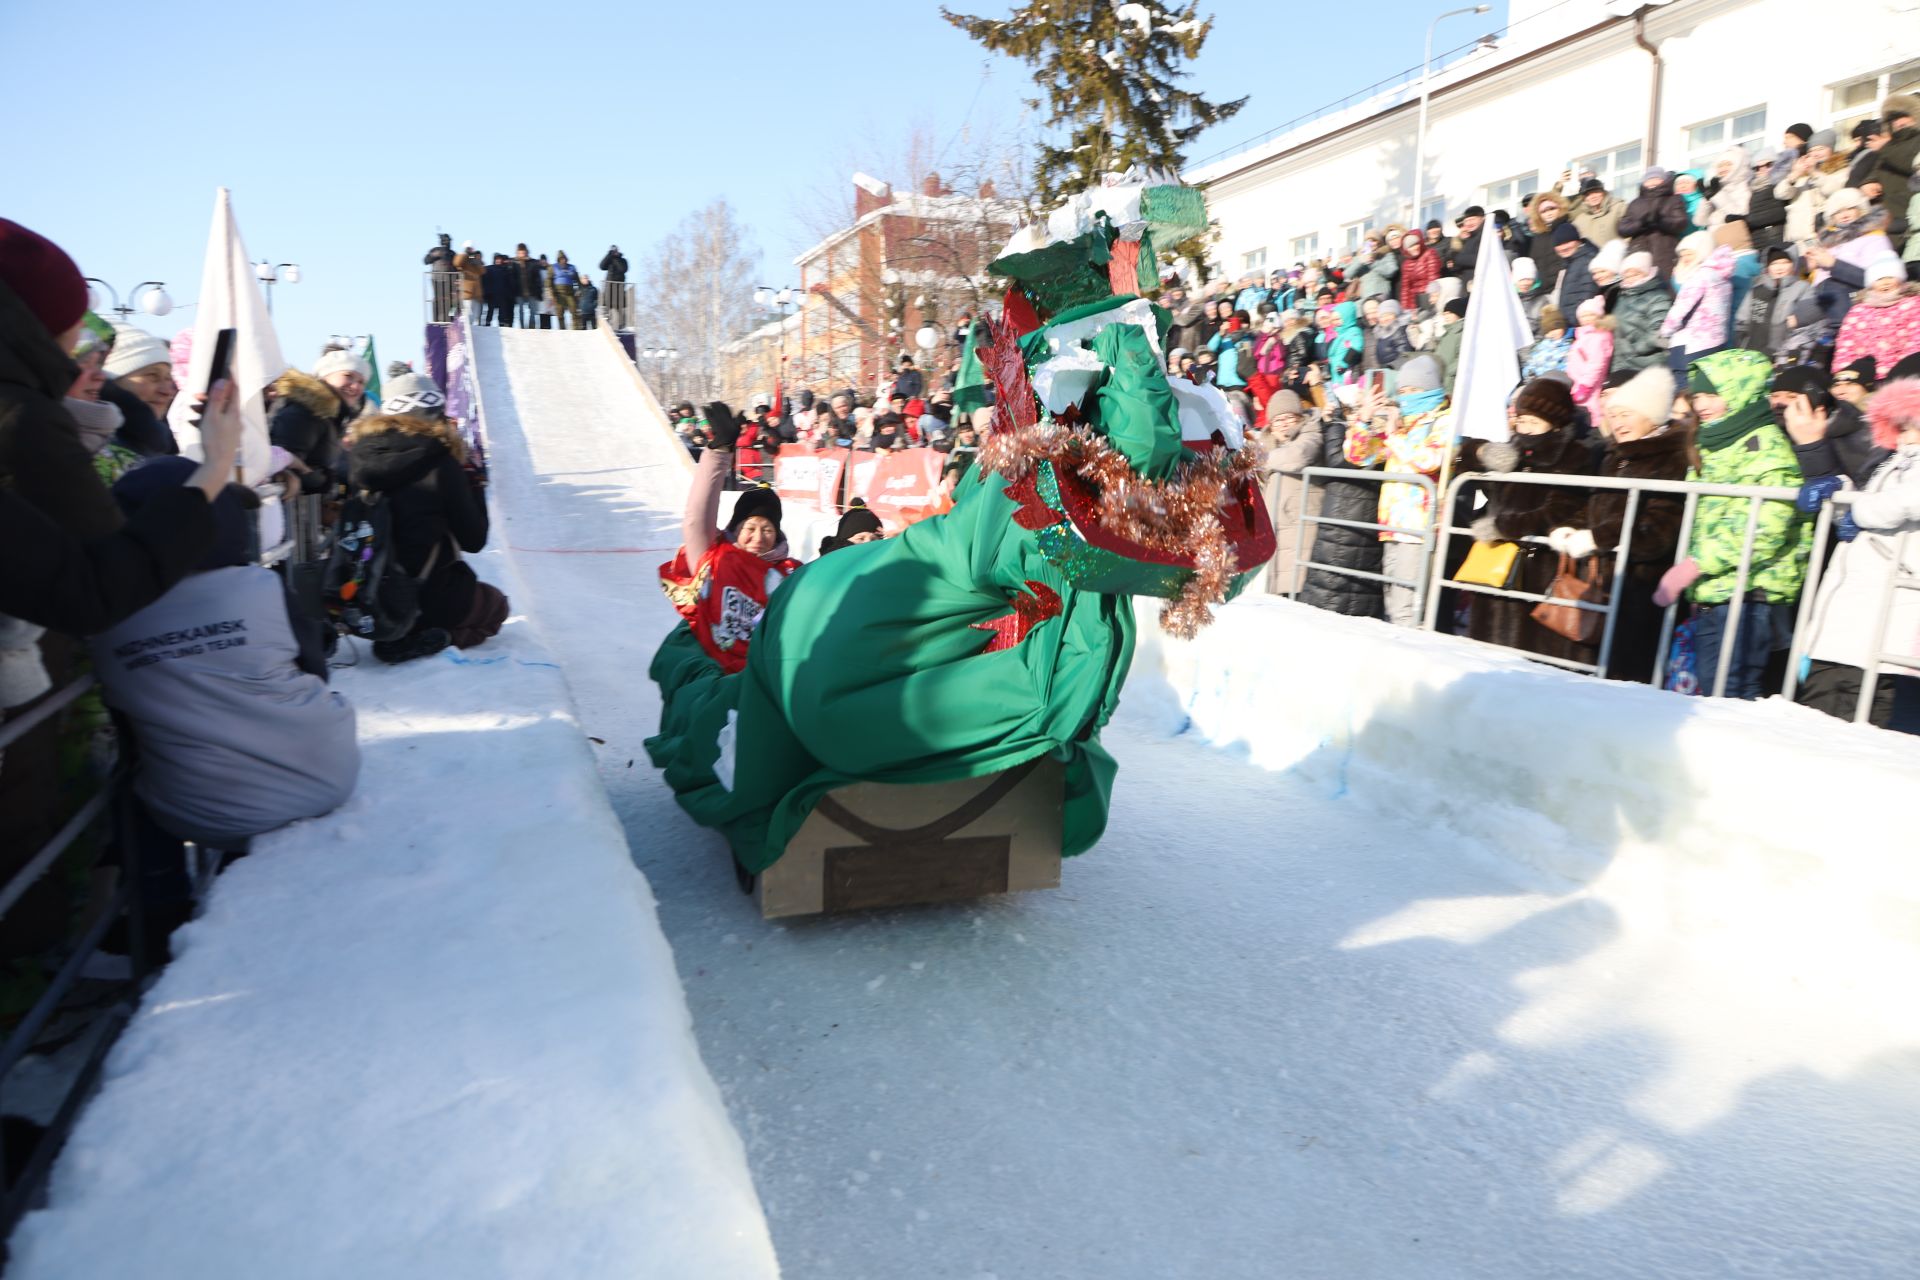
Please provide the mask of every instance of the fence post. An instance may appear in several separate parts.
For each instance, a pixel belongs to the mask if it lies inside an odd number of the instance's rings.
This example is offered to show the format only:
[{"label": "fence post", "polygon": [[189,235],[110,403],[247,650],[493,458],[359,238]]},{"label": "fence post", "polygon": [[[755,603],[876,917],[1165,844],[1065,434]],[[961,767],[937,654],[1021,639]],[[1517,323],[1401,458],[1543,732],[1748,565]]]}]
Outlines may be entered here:
[{"label": "fence post", "polygon": [[1296,526],[1296,536],[1292,577],[1287,589],[1283,594],[1289,598],[1297,598],[1304,580],[1303,565],[1306,559],[1305,549],[1305,534],[1308,522],[1307,513],[1312,477],[1306,469],[1300,476],[1302,487],[1300,498],[1299,517]]},{"label": "fence post", "polygon": [[1853,720],[1855,724],[1868,723],[1879,679],[1882,659],[1886,651],[1886,633],[1896,592],[1900,589],[1910,531],[1902,531],[1895,540],[1893,555],[1886,584],[1881,593],[1871,644]]},{"label": "fence post", "polygon": [[1608,602],[1597,659],[1598,675],[1604,679],[1607,675],[1620,610],[1621,594],[1626,568],[1629,563],[1633,531],[1638,512],[1640,489],[1629,490],[1622,521],[1620,538],[1615,553],[1613,574],[1608,595]]},{"label": "fence post", "polygon": [[1736,578],[1735,589],[1727,605],[1727,610],[1711,697],[1723,698],[1734,651],[1739,639],[1738,629],[1744,613],[1748,579],[1757,535],[1757,528],[1762,499],[1750,498],[1747,527]]},{"label": "fence post", "polygon": [[[1657,689],[1665,688],[1672,639],[1675,629],[1676,614],[1681,602],[1677,598],[1664,612],[1652,686]],[[1699,496],[1697,492],[1689,492],[1686,496],[1682,521],[1675,544],[1677,561],[1689,556],[1691,535],[1695,521]]]},{"label": "fence post", "polygon": [[1807,658],[1810,642],[1810,625],[1820,585],[1824,577],[1826,549],[1831,535],[1834,508],[1831,501],[1823,501],[1818,512],[1814,537],[1796,616],[1795,630],[1783,690],[1783,697],[1789,702],[1795,701],[1801,677],[1801,668]]}]

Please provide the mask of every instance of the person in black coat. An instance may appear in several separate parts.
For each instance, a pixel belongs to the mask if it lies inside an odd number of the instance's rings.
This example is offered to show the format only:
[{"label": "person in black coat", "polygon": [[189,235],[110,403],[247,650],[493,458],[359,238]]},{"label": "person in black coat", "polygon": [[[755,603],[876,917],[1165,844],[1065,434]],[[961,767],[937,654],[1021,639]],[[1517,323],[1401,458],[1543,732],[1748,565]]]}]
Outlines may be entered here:
[{"label": "person in black coat", "polygon": [[912,356],[902,355],[899,359],[892,389],[893,398],[915,399],[923,397],[925,384],[923,375],[914,367]]},{"label": "person in black coat", "polygon": [[[1379,581],[1310,567],[1297,598],[1302,602],[1337,614],[1385,619],[1382,585]],[[1329,523],[1316,524],[1309,559],[1316,563],[1377,575],[1382,571],[1382,544],[1376,530]],[[1322,492],[1321,516],[1368,525],[1379,521],[1380,484],[1318,478],[1315,482]],[[1318,466],[1359,471],[1344,459],[1345,414],[1333,414],[1321,425],[1322,445]]]},{"label": "person in black coat", "polygon": [[519,285],[519,273],[505,254],[495,253],[491,264],[482,273],[483,323],[512,328]]},{"label": "person in black coat", "polygon": [[1559,270],[1559,280],[1556,304],[1564,316],[1576,316],[1580,305],[1601,292],[1591,273],[1591,266],[1598,250],[1581,236],[1576,227],[1570,222],[1559,222],[1551,229],[1550,235]]},{"label": "person in black coat", "polygon": [[390,509],[392,550],[400,568],[420,581],[421,612],[407,637],[374,645],[375,656],[389,663],[430,655],[450,645],[461,648],[474,647],[498,632],[507,615],[507,598],[496,588],[479,580],[460,555],[482,551],[489,536],[489,520],[480,477],[469,469],[465,441],[439,414],[424,410],[419,414],[375,417],[357,425],[350,448],[350,484],[353,490],[382,495]]},{"label": "person in black coat", "polygon": [[1629,241],[1629,252],[1645,252],[1651,255],[1660,279],[1669,280],[1676,261],[1679,240],[1694,229],[1684,196],[1675,193],[1672,176],[1665,169],[1651,168],[1645,172],[1639,194],[1630,202],[1619,224],[1619,235]]},{"label": "person in black coat", "polygon": [[330,494],[338,489],[346,469],[341,445],[346,427],[360,408],[370,370],[363,358],[338,348],[324,354],[312,375],[290,369],[272,384],[276,402],[268,420],[270,441],[295,457],[305,469],[302,475],[302,492]]},{"label": "person in black coat", "polygon": [[629,265],[628,261],[614,244],[598,264],[607,283],[622,283],[626,281]]},{"label": "person in black coat", "polygon": [[1779,174],[1771,157],[1763,156],[1755,161],[1748,212],[1745,219],[1755,248],[1764,260],[1767,249],[1784,244],[1788,204],[1776,194]]}]

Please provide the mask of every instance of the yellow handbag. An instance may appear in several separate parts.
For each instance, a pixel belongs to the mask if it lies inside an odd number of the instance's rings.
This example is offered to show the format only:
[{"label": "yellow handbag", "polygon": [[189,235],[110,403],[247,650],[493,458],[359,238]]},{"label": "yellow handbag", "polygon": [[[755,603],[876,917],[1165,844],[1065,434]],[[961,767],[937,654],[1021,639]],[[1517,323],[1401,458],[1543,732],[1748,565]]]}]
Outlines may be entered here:
[{"label": "yellow handbag", "polygon": [[1490,543],[1476,541],[1454,576],[1455,582],[1505,589],[1509,586],[1520,551],[1519,543],[1506,541]]}]

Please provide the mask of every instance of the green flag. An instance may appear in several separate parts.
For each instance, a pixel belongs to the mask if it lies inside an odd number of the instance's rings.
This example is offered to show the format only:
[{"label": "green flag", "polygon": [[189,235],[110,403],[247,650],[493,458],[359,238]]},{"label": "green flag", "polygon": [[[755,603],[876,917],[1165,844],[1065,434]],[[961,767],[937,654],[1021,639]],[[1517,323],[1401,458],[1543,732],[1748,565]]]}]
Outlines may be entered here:
[{"label": "green flag", "polygon": [[377,407],[382,401],[379,361],[375,349],[374,338],[369,334],[362,356],[367,361],[370,371],[365,394]]},{"label": "green flag", "polygon": [[[963,355],[954,395],[955,415],[964,415],[987,405],[988,382],[976,350],[977,336],[984,321],[976,320],[968,329],[963,349]],[[957,417],[955,427],[960,424]]]}]

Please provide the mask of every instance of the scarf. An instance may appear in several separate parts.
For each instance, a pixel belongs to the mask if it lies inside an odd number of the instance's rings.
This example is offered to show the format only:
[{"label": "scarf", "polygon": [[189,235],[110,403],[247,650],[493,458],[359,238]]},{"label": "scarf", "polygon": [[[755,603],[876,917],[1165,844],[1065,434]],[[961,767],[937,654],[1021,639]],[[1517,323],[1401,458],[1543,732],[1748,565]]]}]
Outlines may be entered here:
[{"label": "scarf", "polygon": [[95,455],[108,444],[124,422],[124,414],[118,406],[106,401],[86,400],[68,396],[63,404],[77,425],[79,437],[89,456]]},{"label": "scarf", "polygon": [[1402,393],[1396,396],[1396,401],[1403,416],[1408,418],[1433,411],[1441,407],[1445,402],[1446,394],[1443,388],[1435,388],[1430,390]]},{"label": "scarf", "polygon": [[1732,445],[1759,427],[1773,420],[1770,404],[1764,395],[1734,410],[1712,423],[1703,423],[1698,427],[1697,442],[1702,450],[1718,451]]}]

